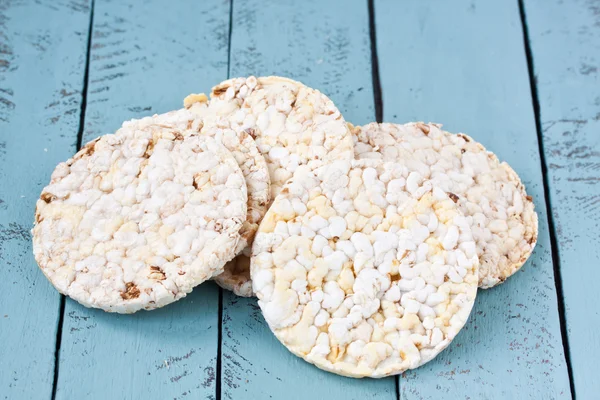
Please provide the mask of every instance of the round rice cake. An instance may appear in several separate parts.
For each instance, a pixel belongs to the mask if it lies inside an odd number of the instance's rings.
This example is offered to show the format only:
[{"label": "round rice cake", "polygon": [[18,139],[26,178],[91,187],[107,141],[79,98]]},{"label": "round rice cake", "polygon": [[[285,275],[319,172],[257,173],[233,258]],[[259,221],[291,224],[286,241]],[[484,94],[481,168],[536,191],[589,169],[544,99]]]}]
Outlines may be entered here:
[{"label": "round rice cake", "polygon": [[57,289],[85,306],[121,313],[131,313],[141,309],[155,309],[182,298],[200,283],[222,272],[225,263],[234,257],[241,236],[239,232],[246,217],[247,188],[242,172],[232,154],[213,138],[195,135],[195,131],[132,121],[126,124],[114,134],[103,136],[89,143],[71,159],[58,165],[52,175],[50,184],[44,188],[36,205],[35,225],[32,231],[35,258],[43,272]]},{"label": "round rice cake", "polygon": [[479,288],[489,288],[501,283],[520,269],[531,254],[537,242],[538,228],[538,219],[531,196],[527,195],[525,188],[516,172],[505,162],[500,163],[496,156],[466,134],[454,134],[443,131],[441,125],[418,122],[401,125],[385,123],[373,123],[352,129],[355,140],[355,155],[357,159],[373,158],[385,161],[401,160],[416,172],[415,180],[431,179],[434,184],[449,192],[469,221],[480,259]]},{"label": "round rice cake", "polygon": [[243,131],[254,138],[260,151],[264,156],[270,172],[272,198],[278,194],[284,184],[299,166],[304,165],[316,166],[330,161],[353,158],[353,141],[346,123],[340,112],[329,98],[317,90],[308,87],[299,82],[290,79],[274,76],[257,78],[252,76],[247,78],[235,78],[223,82],[212,89],[210,106],[218,116],[226,117],[230,123],[230,127],[239,133]]},{"label": "round rice cake", "polygon": [[478,257],[467,220],[446,193],[429,182],[416,180],[405,165],[371,160],[340,161],[312,170],[301,168],[285,186],[265,216],[254,241],[251,274],[259,305],[272,331],[291,352],[325,370],[345,376],[378,378],[401,373],[426,363],[447,347],[466,322],[475,300],[478,280]]}]

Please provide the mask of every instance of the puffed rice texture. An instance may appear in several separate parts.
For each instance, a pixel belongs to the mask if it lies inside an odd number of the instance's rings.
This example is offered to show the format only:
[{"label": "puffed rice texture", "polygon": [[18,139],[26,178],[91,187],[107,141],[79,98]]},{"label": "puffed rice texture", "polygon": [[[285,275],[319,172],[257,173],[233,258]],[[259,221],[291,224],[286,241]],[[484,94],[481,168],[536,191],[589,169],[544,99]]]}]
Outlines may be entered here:
[{"label": "puffed rice texture", "polygon": [[403,164],[365,160],[361,161],[339,161],[316,169],[300,168],[282,190],[262,222],[254,242],[251,275],[258,302],[268,324],[277,337],[291,352],[322,369],[345,376],[378,378],[395,374],[420,366],[433,358],[449,344],[466,322],[475,300],[478,278],[478,259],[469,224],[456,205],[443,190],[422,179]]}]

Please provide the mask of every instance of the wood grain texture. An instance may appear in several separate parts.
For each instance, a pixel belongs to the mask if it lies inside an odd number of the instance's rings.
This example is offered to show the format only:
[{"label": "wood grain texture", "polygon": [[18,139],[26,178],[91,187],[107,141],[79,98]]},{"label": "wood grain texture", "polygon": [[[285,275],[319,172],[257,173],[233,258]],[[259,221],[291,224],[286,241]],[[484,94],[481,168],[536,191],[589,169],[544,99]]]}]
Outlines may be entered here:
[{"label": "wood grain texture", "polygon": [[66,158],[75,150],[81,104],[89,15],[88,1],[40,1],[36,3],[21,1],[0,1],[0,266],[3,276],[0,282],[0,399],[50,398],[53,384],[55,343],[60,307],[60,296],[37,267],[32,254],[30,230],[33,225],[34,207],[42,188],[47,184],[55,164]]},{"label": "wood grain texture", "polygon": [[207,92],[214,85],[227,77],[229,14],[229,0],[196,1],[187,0],[168,3],[158,0],[135,1],[97,0],[91,50],[90,70],[83,144],[104,133],[112,133],[126,120],[169,111],[183,106],[183,98],[193,92]]},{"label": "wood grain texture", "polygon": [[131,315],[108,314],[103,311],[88,309],[69,299],[65,311],[60,359],[60,367],[56,399],[182,399],[191,398],[216,399],[216,370],[218,331],[218,288],[211,282],[198,287],[184,299],[166,307],[150,312],[141,312]]},{"label": "wood grain texture", "polygon": [[441,122],[452,132],[466,132],[508,162],[520,175],[534,199],[540,222],[538,244],[532,257],[517,274],[498,287],[480,292],[468,324],[446,351],[426,366],[402,376],[400,382],[401,399],[435,399],[443,397],[457,399],[565,399],[571,397],[561,336],[542,179],[541,167],[522,31],[517,1],[481,2],[458,0],[442,2],[377,0],[375,4],[378,52],[382,88],[384,121],[395,122],[419,120]]},{"label": "wood grain texture", "polygon": [[253,75],[259,76],[278,75],[293,78],[322,91],[331,98],[348,120],[356,124],[368,123],[374,119],[374,106],[371,76],[371,58],[367,3],[361,0],[344,1],[338,0],[325,2],[314,0],[299,2],[291,0],[250,0],[234,1],[230,64],[230,77]]},{"label": "wood grain texture", "polygon": [[571,362],[577,399],[596,399],[600,390],[596,362],[600,357],[600,311],[591,299],[600,278],[600,254],[598,228],[600,221],[600,1],[551,1],[529,0],[524,2],[540,108],[540,116],[551,203],[557,239]]},{"label": "wood grain texture", "polygon": [[[357,123],[365,123],[374,119],[374,106],[371,79],[370,52],[367,2],[361,1],[344,1],[322,2],[315,0],[302,2],[286,1],[254,1],[234,1],[230,76],[264,75],[284,75],[301,81],[326,93],[336,104],[348,120]],[[292,355],[271,333],[254,299],[242,299],[224,290],[223,310],[222,361],[222,399],[304,399],[308,397],[335,399],[396,399],[395,378],[379,380],[345,378],[324,372]]]},{"label": "wood grain texture", "polygon": [[[95,4],[84,138],[84,143],[97,135],[115,131],[124,120],[182,107],[182,99],[191,92],[206,90],[227,76],[227,37],[229,22],[229,1],[180,1],[167,4],[163,1],[116,1],[96,0]],[[124,398],[128,399],[149,398],[216,398],[216,370],[218,346],[218,290],[211,282],[197,289],[186,298],[161,310],[138,313],[132,316],[121,316],[87,309],[68,299],[65,312],[57,393],[57,399],[100,398]]]}]

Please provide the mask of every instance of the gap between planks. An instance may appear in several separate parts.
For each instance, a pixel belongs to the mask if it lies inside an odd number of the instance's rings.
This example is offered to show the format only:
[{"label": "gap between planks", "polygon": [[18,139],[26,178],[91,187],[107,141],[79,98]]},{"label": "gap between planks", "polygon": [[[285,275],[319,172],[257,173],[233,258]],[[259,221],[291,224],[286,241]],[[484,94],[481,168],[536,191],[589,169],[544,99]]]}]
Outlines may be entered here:
[{"label": "gap between planks", "polygon": [[[85,115],[87,104],[87,94],[89,77],[90,61],[91,45],[94,16],[94,10],[95,0],[91,0],[90,5],[90,17],[89,21],[85,67],[82,91],[82,98],[80,110],[79,125],[77,136],[76,147],[77,152],[81,148],[84,128],[85,124]],[[62,333],[64,322],[64,317],[66,301],[66,296],[61,294],[59,310],[59,317],[55,348],[55,356],[54,373],[51,400],[55,400],[57,392],[58,380],[60,365],[60,352],[62,341]]]},{"label": "gap between planks", "polygon": [[[216,400],[221,400],[222,396],[222,347],[223,335],[222,337],[223,329],[223,313],[224,309],[223,304],[224,291],[223,288],[219,287],[218,314],[218,338],[217,351],[216,374],[216,383],[215,394]],[[227,63],[227,79],[230,79],[231,69],[231,58],[233,22],[233,14],[234,0],[230,0],[229,5],[229,25],[228,40]]]},{"label": "gap between planks", "polygon": [[215,394],[216,400],[221,400],[222,386],[221,381],[222,375],[221,371],[222,367],[222,347],[223,315],[223,288],[219,287],[218,312],[218,335],[216,367],[216,381]]},{"label": "gap between planks", "polygon": [[[368,6],[368,17],[369,33],[371,53],[371,62],[372,80],[376,122],[380,123],[383,122],[383,110],[382,91],[380,78],[378,54],[377,49],[376,27],[375,14],[375,0],[367,0]],[[394,375],[396,396],[397,400],[401,400],[400,387],[400,375]]]},{"label": "gap between planks", "polygon": [[[372,79],[376,122],[381,123],[383,118],[383,111],[382,92],[379,71],[379,65],[377,49],[375,11],[374,0],[367,0],[368,4],[369,30],[371,53]],[[396,379],[396,384],[398,387],[398,379]]]},{"label": "gap between planks", "polygon": [[562,341],[567,368],[572,399],[575,400],[576,396],[567,330],[560,263],[558,252],[558,244],[553,214],[551,204],[548,177],[548,171],[544,149],[543,136],[541,127],[540,108],[534,65],[527,22],[527,18],[523,2],[525,0],[518,0],[519,12],[522,27],[524,47],[526,54],[527,63],[537,136],[543,179],[544,198],[547,212],[547,216],[551,246],[551,251],[555,285],[557,296],[558,309]]}]

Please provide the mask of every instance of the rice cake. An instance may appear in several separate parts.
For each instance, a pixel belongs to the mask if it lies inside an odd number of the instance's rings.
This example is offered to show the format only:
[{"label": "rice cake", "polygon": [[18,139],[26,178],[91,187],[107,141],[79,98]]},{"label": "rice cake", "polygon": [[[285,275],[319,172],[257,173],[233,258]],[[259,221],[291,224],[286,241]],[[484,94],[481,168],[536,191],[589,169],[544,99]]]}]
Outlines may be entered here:
[{"label": "rice cake", "polygon": [[402,164],[368,160],[355,161],[338,161],[316,169],[300,168],[285,186],[265,216],[254,241],[251,274],[259,305],[272,331],[291,352],[322,369],[345,376],[378,378],[396,374],[420,366],[433,358],[449,344],[466,322],[475,300],[478,280],[478,259],[469,224],[446,193],[429,182],[414,180],[415,174]]},{"label": "rice cake", "polygon": [[241,237],[239,232],[246,217],[247,188],[241,170],[231,153],[213,138],[196,135],[195,131],[166,126],[139,124],[134,121],[127,124],[114,134],[106,135],[89,143],[71,159],[58,165],[36,204],[36,217],[33,231],[33,249],[36,260],[46,276],[59,291],[88,307],[100,308],[110,312],[131,313],[141,309],[155,309],[182,298],[200,283],[222,272],[225,263],[233,258]]},{"label": "rice cake", "polygon": [[419,173],[419,179],[429,179],[446,191],[450,192],[471,225],[473,236],[477,244],[480,261],[479,288],[489,288],[501,283],[519,270],[531,254],[537,241],[538,229],[538,220],[531,197],[527,195],[525,188],[516,172],[505,162],[500,163],[496,156],[466,134],[452,134],[442,130],[440,125],[417,122],[401,125],[385,123],[381,124],[373,123],[352,129],[355,140],[355,155],[357,159],[373,158],[389,161],[401,160]]}]

